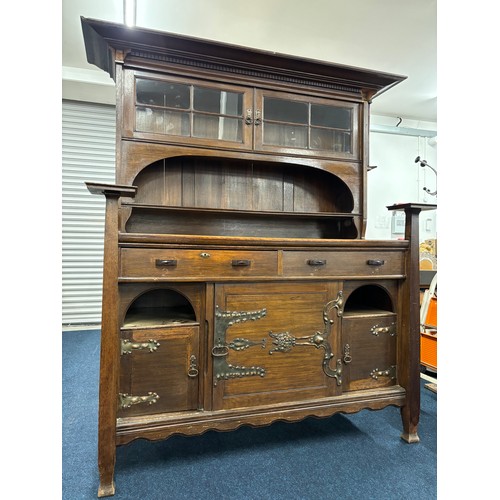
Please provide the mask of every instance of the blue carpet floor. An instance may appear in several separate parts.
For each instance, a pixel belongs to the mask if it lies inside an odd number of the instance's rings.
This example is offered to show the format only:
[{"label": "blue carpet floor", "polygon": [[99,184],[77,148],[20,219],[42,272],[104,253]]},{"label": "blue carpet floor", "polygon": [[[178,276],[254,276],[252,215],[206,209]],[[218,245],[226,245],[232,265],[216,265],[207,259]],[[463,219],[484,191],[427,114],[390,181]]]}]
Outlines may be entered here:
[{"label": "blue carpet floor", "polygon": [[[160,442],[136,441],[118,449],[115,473],[116,491],[114,499],[161,500],[212,500],[323,500],[327,499],[384,500],[432,500],[436,498],[437,465],[436,424],[437,395],[425,388],[422,380],[421,416],[419,429],[420,443],[409,445],[400,439],[401,425],[399,409],[391,407],[378,411],[364,410],[356,414],[346,415],[338,414],[326,419],[309,418],[301,422],[292,424],[279,422],[263,428],[243,427],[235,431],[224,433],[212,431],[196,437],[175,436]],[[62,500],[92,499],[97,497],[98,480],[97,461],[97,410],[99,355],[99,331],[63,332],[63,429]]]}]

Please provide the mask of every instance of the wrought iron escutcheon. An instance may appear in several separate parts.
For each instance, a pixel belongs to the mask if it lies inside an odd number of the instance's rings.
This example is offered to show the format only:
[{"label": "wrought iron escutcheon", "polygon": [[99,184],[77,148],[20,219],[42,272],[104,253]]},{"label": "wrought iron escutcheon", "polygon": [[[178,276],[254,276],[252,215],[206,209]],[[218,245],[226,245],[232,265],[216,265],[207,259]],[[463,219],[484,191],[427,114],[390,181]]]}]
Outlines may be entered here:
[{"label": "wrought iron escutcheon", "polygon": [[339,291],[336,298],[325,305],[323,311],[324,332],[317,331],[313,335],[298,337],[293,336],[288,332],[283,332],[277,333],[269,332],[269,336],[273,339],[272,343],[275,347],[269,351],[269,355],[275,352],[280,352],[285,353],[290,351],[296,346],[312,346],[318,349],[320,348],[324,349],[325,353],[323,357],[322,366],[324,373],[329,377],[335,378],[338,386],[342,385],[342,361],[339,357],[336,362],[336,369],[331,369],[330,362],[334,356],[331,346],[328,340],[334,320],[330,318],[330,313],[335,308],[337,312],[337,317],[341,317],[343,313],[343,292]]},{"label": "wrought iron escutcheon", "polygon": [[236,366],[229,364],[225,358],[228,354],[230,349],[237,351],[244,350],[254,346],[260,346],[265,348],[266,338],[259,342],[251,341],[247,339],[237,338],[229,342],[226,341],[226,333],[228,328],[233,325],[241,322],[257,320],[265,316],[267,312],[265,308],[257,311],[222,311],[216,305],[215,316],[215,333],[214,346],[212,350],[214,374],[214,387],[219,380],[227,380],[233,378],[239,378],[247,376],[265,376],[265,369],[258,366],[244,367],[246,366]]}]

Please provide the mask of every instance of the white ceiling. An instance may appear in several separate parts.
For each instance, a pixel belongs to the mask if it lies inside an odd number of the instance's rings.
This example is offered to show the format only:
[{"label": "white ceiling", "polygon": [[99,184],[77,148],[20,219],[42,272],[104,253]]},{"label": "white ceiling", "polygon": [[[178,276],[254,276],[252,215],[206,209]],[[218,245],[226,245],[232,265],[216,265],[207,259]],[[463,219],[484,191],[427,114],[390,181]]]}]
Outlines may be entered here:
[{"label": "white ceiling", "polygon": [[[137,25],[142,27],[220,41],[228,43],[404,75],[409,78],[376,99],[371,107],[374,114],[431,122],[437,122],[436,31],[437,0],[309,0],[304,2],[285,0],[255,0],[248,2],[228,0],[137,0]],[[113,102],[113,83],[104,72],[86,62],[80,20],[80,16],[123,23],[123,0],[62,0],[62,56],[63,98]]]}]

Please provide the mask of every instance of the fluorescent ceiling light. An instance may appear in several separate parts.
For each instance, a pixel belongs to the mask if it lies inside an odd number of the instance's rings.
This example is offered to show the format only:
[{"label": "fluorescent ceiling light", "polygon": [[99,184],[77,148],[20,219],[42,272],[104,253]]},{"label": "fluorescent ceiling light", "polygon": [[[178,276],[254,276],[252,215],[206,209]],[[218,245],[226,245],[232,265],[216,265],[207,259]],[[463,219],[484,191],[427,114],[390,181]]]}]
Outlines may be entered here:
[{"label": "fluorescent ceiling light", "polygon": [[136,23],[136,0],[123,0],[124,22],[127,26],[131,27],[135,27]]}]

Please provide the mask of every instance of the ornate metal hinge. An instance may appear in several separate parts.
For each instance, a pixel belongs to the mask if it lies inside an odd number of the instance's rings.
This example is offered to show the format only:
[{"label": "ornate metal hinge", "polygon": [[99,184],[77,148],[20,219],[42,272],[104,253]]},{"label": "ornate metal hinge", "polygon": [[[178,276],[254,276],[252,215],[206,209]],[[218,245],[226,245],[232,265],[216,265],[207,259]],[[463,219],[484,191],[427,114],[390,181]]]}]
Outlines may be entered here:
[{"label": "ornate metal hinge", "polygon": [[396,334],[396,329],[395,327],[396,323],[392,323],[391,325],[382,327],[379,327],[379,325],[373,325],[370,330],[373,336],[378,336],[382,333],[386,333],[390,335],[391,336],[395,336]]},{"label": "ornate metal hinge", "polygon": [[119,402],[120,408],[124,409],[129,408],[133,405],[142,403],[146,403],[150,405],[156,403],[159,398],[158,394],[153,392],[149,392],[147,396],[133,396],[125,393],[119,393]]},{"label": "ornate metal hinge", "polygon": [[287,353],[297,346],[312,346],[318,349],[321,348],[325,350],[322,363],[322,367],[325,374],[330,377],[335,378],[339,387],[342,383],[342,360],[337,358],[335,370],[330,367],[330,362],[334,355],[330,344],[328,340],[334,320],[330,318],[330,313],[333,309],[337,309],[337,316],[341,317],[343,313],[343,292],[339,291],[336,298],[325,305],[323,310],[324,332],[317,331],[312,335],[308,336],[296,337],[287,332],[281,332],[277,333],[269,332],[269,336],[274,339],[272,343],[275,347],[269,351],[269,355],[275,352]]},{"label": "ornate metal hinge", "polygon": [[396,379],[396,365],[392,365],[392,366],[385,370],[380,370],[376,367],[370,374],[373,379],[378,380],[379,377],[384,376],[388,377],[392,379]]},{"label": "ornate metal hinge", "polygon": [[131,340],[127,339],[123,339],[121,342],[121,354],[130,354],[134,350],[148,350],[152,352],[156,351],[160,345],[158,341],[151,339],[146,342],[135,342]]},{"label": "ornate metal hinge", "polygon": [[228,328],[233,325],[241,322],[258,320],[266,315],[266,309],[248,312],[244,311],[221,311],[216,305],[215,318],[215,342],[212,351],[212,355],[214,358],[214,386],[216,386],[218,381],[248,376],[265,376],[265,369],[258,366],[253,366],[249,367],[230,365],[225,359],[230,349],[237,351],[245,350],[253,346],[258,346],[265,347],[266,339],[257,342],[242,338],[238,338],[226,343],[226,333]]}]

